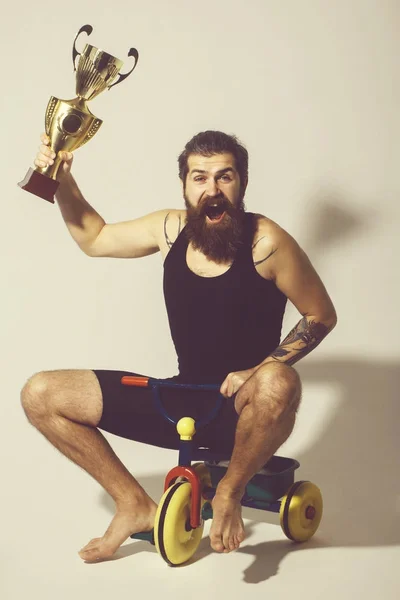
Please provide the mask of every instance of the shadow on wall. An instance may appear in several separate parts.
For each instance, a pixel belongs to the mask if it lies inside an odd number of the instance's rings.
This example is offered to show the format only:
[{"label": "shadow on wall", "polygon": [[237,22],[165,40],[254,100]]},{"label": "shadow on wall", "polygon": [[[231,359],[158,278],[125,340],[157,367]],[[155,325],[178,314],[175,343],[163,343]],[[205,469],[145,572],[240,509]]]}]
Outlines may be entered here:
[{"label": "shadow on wall", "polygon": [[[399,401],[400,371],[398,362],[358,359],[353,356],[347,358],[319,361],[307,358],[295,365],[304,383],[338,384],[342,390],[338,408],[327,428],[314,447],[298,457],[307,476],[323,489],[325,509],[321,528],[325,537],[335,545],[375,545],[396,544],[400,543],[400,482],[396,475],[400,446],[399,437],[400,405]],[[327,255],[332,247],[356,239],[359,233],[378,228],[384,213],[369,206],[361,213],[357,210],[351,210],[351,202],[344,204],[341,193],[329,189],[318,191],[310,201],[314,206],[312,222],[307,223],[312,232],[308,251],[317,257],[322,256],[318,261],[327,263],[331,259]],[[340,332],[340,316],[336,333]]]},{"label": "shadow on wall", "polygon": [[[318,271],[322,261],[318,258],[323,255],[323,263],[328,264],[332,262],[325,255],[330,252],[330,247],[340,246],[348,240],[357,240],[357,234],[369,230],[375,229],[379,224],[382,213],[368,206],[363,209],[362,215],[358,212],[349,210],[349,204],[344,205],[341,193],[336,193],[332,190],[319,190],[308,199],[305,206],[309,205],[313,209],[306,212],[307,220],[299,226],[301,231],[302,227],[307,233],[307,253],[311,255],[312,261]],[[320,254],[322,249],[324,254]]]}]

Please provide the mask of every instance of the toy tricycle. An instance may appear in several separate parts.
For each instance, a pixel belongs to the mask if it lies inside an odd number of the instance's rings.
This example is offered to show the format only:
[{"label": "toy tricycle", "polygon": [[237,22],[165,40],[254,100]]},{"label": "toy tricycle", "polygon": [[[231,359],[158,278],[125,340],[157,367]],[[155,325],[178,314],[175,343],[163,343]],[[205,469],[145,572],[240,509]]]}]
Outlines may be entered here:
[{"label": "toy tricycle", "polygon": [[[212,507],[211,502],[219,482],[225,474],[229,464],[229,456],[217,454],[206,448],[196,448],[193,439],[196,432],[214,418],[222,404],[223,396],[219,394],[216,403],[208,415],[196,421],[190,417],[183,417],[177,421],[168,415],[162,403],[160,389],[164,387],[197,390],[207,390],[218,391],[220,386],[211,384],[194,385],[159,379],[135,376],[125,376],[120,380],[123,385],[146,387],[152,388],[154,402],[161,413],[169,422],[175,424],[180,437],[179,454],[179,464],[170,470],[165,479],[164,493],[159,503],[153,531],[133,534],[130,538],[146,540],[156,546],[158,552],[170,566],[176,566],[186,562],[194,555],[201,541],[205,520],[212,518]],[[311,538],[317,530],[322,517],[323,504],[321,493],[318,487],[309,481],[294,481],[294,472],[301,464],[296,460],[274,455],[248,483],[241,502],[242,506],[280,513],[280,524],[285,535],[294,542],[304,542]],[[202,461],[192,464],[192,460]]]}]

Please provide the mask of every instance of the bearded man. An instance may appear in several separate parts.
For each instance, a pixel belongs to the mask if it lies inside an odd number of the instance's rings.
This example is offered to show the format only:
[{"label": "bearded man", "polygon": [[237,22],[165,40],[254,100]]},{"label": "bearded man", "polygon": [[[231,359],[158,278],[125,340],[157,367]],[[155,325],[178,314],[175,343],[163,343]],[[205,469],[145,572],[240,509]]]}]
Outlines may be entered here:
[{"label": "bearded man", "polygon": [[[218,552],[229,552],[238,548],[245,537],[240,504],[247,483],[266,463],[291,434],[301,396],[301,381],[293,365],[317,346],[336,324],[336,312],[324,285],[304,252],[290,234],[268,217],[245,211],[244,198],[248,180],[248,152],[235,136],[216,131],[205,131],[194,136],[186,145],[178,160],[186,209],[164,209],[127,222],[108,224],[85,200],[71,174],[72,154],[63,152],[63,162],[56,199],[70,234],[85,254],[92,257],[137,258],[160,251],[164,261],[164,293],[171,333],[178,357],[179,373],[170,380],[187,383],[216,383],[225,401],[215,420],[194,436],[198,446],[231,455],[228,470],[217,488],[212,504],[213,518],[210,533],[211,547]],[[154,408],[150,389],[122,386],[121,376],[137,374],[132,372],[90,369],[45,371],[33,375],[22,389],[22,404],[29,421],[58,449],[97,480],[115,501],[116,513],[103,537],[94,539],[78,553],[85,561],[108,559],[131,534],[153,529],[157,505],[119,460],[100,430],[140,442],[167,448],[179,448],[179,439],[174,426],[166,421]],[[212,406],[216,395],[170,389],[163,392],[164,405],[176,415],[199,417]],[[281,327],[288,298],[303,317],[280,344]],[[40,168],[54,163],[55,155],[49,146],[49,140],[45,133],[34,164]]]}]

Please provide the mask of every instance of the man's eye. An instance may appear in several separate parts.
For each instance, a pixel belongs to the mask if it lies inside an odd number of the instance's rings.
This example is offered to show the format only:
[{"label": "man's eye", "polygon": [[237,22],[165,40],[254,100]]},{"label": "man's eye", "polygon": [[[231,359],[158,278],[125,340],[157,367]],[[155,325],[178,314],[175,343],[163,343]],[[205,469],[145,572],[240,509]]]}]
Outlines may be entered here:
[{"label": "man's eye", "polygon": [[[220,178],[226,181],[231,181],[231,177],[228,175],[222,175]],[[195,180],[194,181],[198,182],[206,180],[205,179],[205,177],[197,177],[193,179]]]}]

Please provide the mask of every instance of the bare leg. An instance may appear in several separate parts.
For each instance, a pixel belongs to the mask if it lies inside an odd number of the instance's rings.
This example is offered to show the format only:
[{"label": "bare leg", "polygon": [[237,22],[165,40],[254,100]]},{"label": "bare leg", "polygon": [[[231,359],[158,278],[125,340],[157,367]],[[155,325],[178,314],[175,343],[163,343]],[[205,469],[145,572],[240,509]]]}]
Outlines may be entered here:
[{"label": "bare leg", "polygon": [[157,506],[118,458],[105,438],[96,427],[102,415],[102,394],[96,375],[90,370],[63,370],[38,373],[28,380],[21,393],[22,405],[29,420],[48,440],[66,456],[90,474],[114,499],[116,506],[116,513],[109,527],[102,538],[95,538],[78,553],[85,561],[94,561],[109,558],[131,534],[152,529]]},{"label": "bare leg", "polygon": [[257,371],[242,387],[236,396],[235,407],[240,416],[237,424],[234,449],[226,475],[219,483],[213,502],[213,520],[210,532],[211,547],[218,552],[228,552],[237,548],[244,539],[244,527],[241,515],[241,502],[247,482],[263,467],[290,435],[295,423],[295,416],[301,393],[300,381],[296,371],[289,366],[269,363]]}]

